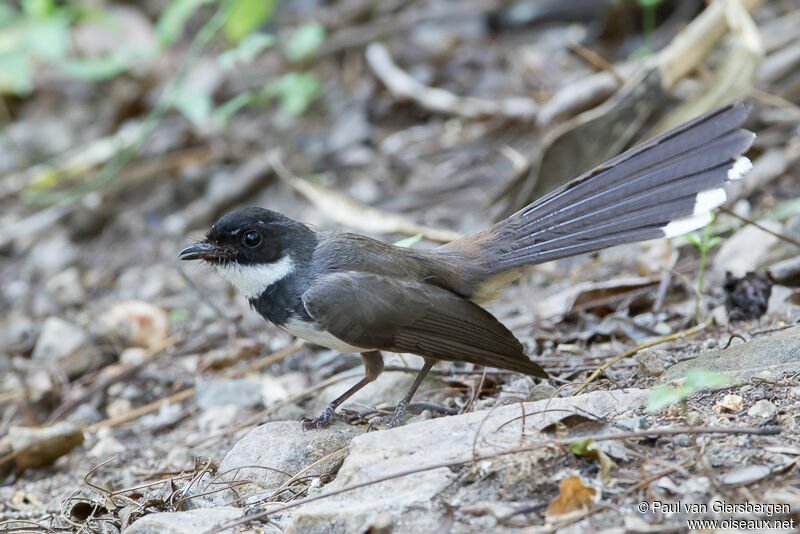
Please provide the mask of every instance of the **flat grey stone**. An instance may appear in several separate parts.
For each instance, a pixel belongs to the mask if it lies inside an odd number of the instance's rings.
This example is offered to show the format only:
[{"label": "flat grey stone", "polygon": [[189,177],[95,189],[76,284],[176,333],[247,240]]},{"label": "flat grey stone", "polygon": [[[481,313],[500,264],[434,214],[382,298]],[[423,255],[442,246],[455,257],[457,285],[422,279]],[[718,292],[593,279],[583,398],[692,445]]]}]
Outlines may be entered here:
[{"label": "flat grey stone", "polygon": [[756,337],[749,342],[714,351],[709,352],[691,360],[680,362],[666,370],[659,378],[657,382],[661,384],[683,378],[689,369],[706,369],[741,379],[757,376],[777,378],[784,374],[800,372],[800,326],[795,326],[781,331]]},{"label": "flat grey stone", "polygon": [[[336,424],[326,429],[310,430],[303,430],[301,422],[278,421],[268,423],[254,429],[237,442],[220,463],[219,471],[226,480],[249,480],[250,484],[235,488],[239,496],[246,497],[263,490],[276,489],[294,475],[326,456],[347,446],[354,435],[363,432],[363,430],[341,424]],[[316,476],[335,473],[346,456],[346,450],[305,472],[303,476]],[[220,492],[221,499],[225,496]]]},{"label": "flat grey stone", "polygon": [[67,375],[71,377],[78,376],[94,365],[101,363],[103,357],[94,346],[86,333],[78,326],[57,317],[49,317],[44,323],[34,348],[33,359],[52,361],[62,368]]},{"label": "flat grey stone", "polygon": [[[521,446],[521,405],[515,404],[492,409],[433,419],[386,430],[358,435],[351,441],[349,454],[333,482],[321,489],[323,494],[390,475],[447,462],[468,461],[475,455],[484,455]],[[396,534],[428,532],[441,520],[441,510],[434,509],[435,497],[450,485],[455,475],[450,468],[441,467],[395,478],[336,495],[301,506],[297,509],[287,530],[288,534],[330,534],[363,532],[384,514],[391,519],[391,533]],[[568,398],[557,398],[525,403],[525,437],[536,439],[541,430],[575,413],[593,414],[599,417],[611,417],[643,407],[647,399],[648,391],[632,389],[624,391],[599,391]],[[540,455],[542,462],[554,453],[545,446],[525,454]]]},{"label": "flat grey stone", "polygon": [[241,379],[224,379],[204,381],[197,384],[195,391],[195,399],[197,404],[203,411],[210,408],[228,405],[233,405],[243,408],[255,408],[261,405],[262,400],[261,391],[261,383],[257,380],[243,378]]},{"label": "flat grey stone", "polygon": [[126,534],[198,534],[208,531],[225,523],[240,518],[243,514],[242,509],[231,507],[216,507],[214,508],[203,508],[182,512],[166,512],[150,514],[136,521],[125,530]]}]

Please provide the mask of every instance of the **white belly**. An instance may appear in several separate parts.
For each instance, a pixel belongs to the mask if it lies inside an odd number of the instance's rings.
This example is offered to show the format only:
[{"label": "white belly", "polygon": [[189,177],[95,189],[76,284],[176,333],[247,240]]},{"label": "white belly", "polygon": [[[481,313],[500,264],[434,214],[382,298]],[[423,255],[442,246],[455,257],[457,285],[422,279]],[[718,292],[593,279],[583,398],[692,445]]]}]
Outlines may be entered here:
[{"label": "white belly", "polygon": [[295,318],[291,318],[280,327],[286,331],[293,335],[306,340],[312,343],[332,349],[344,352],[362,352],[370,349],[363,347],[357,347],[349,344],[339,339],[327,332],[319,329],[312,323],[301,321]]}]

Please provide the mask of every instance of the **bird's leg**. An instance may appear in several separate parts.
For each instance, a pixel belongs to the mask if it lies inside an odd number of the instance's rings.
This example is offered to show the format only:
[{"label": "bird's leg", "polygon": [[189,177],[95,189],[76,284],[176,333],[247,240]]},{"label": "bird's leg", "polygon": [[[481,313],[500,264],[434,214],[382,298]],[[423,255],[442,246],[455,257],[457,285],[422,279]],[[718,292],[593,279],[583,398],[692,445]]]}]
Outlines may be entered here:
[{"label": "bird's leg", "polygon": [[420,386],[427,374],[436,362],[436,360],[425,358],[423,367],[422,367],[409,390],[400,402],[396,405],[394,413],[390,416],[372,419],[368,427],[368,431],[376,430],[378,427],[391,428],[399,425],[403,421],[410,402],[412,398]]},{"label": "bird's leg", "polygon": [[374,380],[382,373],[384,365],[382,355],[378,350],[360,353],[365,367],[365,377],[344,393],[330,403],[318,417],[311,419],[306,418],[302,419],[304,430],[323,428],[329,426],[336,417],[335,409],[358,391]]}]

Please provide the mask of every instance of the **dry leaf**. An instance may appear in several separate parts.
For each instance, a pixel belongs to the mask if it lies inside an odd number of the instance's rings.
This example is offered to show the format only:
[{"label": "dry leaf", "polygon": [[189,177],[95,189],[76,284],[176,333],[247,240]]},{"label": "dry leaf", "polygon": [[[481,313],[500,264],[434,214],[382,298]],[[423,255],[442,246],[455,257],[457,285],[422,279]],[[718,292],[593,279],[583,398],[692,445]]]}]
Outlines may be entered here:
[{"label": "dry leaf", "polygon": [[606,454],[592,438],[586,438],[586,439],[574,442],[569,445],[570,450],[577,455],[594,458],[600,461],[601,467],[601,478],[607,481],[611,468],[616,465],[611,458]]},{"label": "dry leaf", "polygon": [[570,476],[560,481],[559,485],[560,493],[548,506],[546,512],[546,518],[550,521],[557,519],[563,519],[565,516],[583,512],[591,508],[593,504],[599,500],[599,492],[594,488],[585,486],[579,477],[575,476]]},{"label": "dry leaf", "polygon": [[743,397],[735,394],[726,394],[723,398],[714,405],[712,409],[714,413],[721,414],[719,413],[730,412],[736,413],[741,409],[743,402]]}]

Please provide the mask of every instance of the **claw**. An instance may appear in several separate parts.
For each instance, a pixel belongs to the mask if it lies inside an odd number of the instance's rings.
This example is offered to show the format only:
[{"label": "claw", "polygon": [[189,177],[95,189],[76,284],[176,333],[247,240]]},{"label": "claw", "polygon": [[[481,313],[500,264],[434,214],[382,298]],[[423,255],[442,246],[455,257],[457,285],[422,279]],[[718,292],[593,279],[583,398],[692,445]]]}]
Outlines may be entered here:
[{"label": "claw", "polygon": [[404,421],[408,406],[408,402],[402,401],[397,405],[393,414],[389,416],[375,418],[371,420],[366,430],[369,432],[381,429],[389,429],[401,425]]},{"label": "claw", "polygon": [[304,430],[320,429],[328,426],[336,419],[337,415],[335,412],[335,407],[330,405],[317,417],[312,419],[306,418],[301,419],[302,424]]}]

